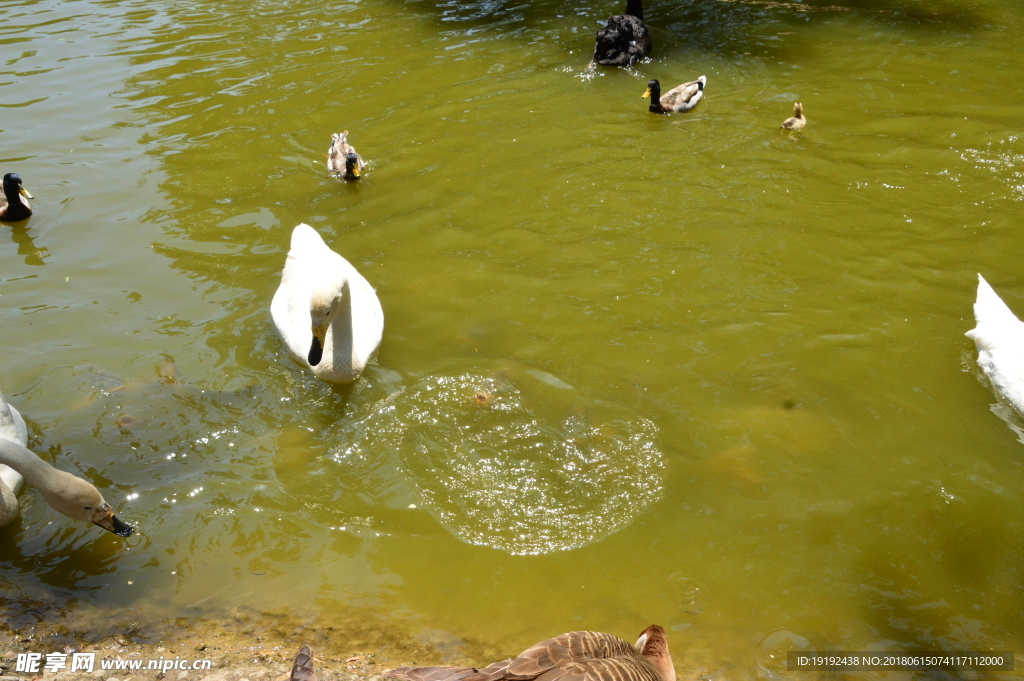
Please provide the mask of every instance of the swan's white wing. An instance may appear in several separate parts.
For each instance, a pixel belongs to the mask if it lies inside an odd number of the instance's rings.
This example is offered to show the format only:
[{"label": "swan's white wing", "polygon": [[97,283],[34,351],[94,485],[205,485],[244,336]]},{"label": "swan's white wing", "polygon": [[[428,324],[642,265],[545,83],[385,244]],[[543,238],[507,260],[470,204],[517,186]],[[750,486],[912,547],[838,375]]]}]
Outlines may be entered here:
[{"label": "swan's white wing", "polygon": [[314,284],[314,275],[326,252],[331,253],[317,232],[307,225],[301,223],[293,231],[290,248],[282,275],[282,279],[271,305],[272,318],[279,333],[293,355],[305,362],[312,342],[310,302]]},{"label": "swan's white wing", "polygon": [[[13,406],[8,404],[4,396],[0,392],[0,438],[10,440],[27,447],[27,427],[21,415]],[[16,495],[22,485],[23,479],[21,475],[6,465],[0,464],[0,478]]]},{"label": "swan's white wing", "polygon": [[995,389],[1020,412],[1024,415],[1024,324],[1017,318],[979,273],[979,286],[974,310],[976,319],[976,327],[964,334],[975,341],[978,352],[978,364],[991,381]]},{"label": "swan's white wing", "polygon": [[25,423],[19,412],[11,405],[9,404],[0,392],[0,438],[13,441],[27,447],[27,428]]},{"label": "swan's white wing", "polygon": [[309,277],[304,275],[302,265],[289,253],[282,276],[282,280],[272,302],[271,311],[274,324],[289,350],[294,355],[304,360],[308,354],[312,340],[310,309],[310,302],[312,287]]},{"label": "swan's white wing", "polygon": [[353,336],[353,352],[357,365],[357,371],[361,371],[379,346],[382,339],[384,318],[382,308],[373,288],[365,278],[348,262],[338,256],[349,269],[348,279],[352,296]]}]

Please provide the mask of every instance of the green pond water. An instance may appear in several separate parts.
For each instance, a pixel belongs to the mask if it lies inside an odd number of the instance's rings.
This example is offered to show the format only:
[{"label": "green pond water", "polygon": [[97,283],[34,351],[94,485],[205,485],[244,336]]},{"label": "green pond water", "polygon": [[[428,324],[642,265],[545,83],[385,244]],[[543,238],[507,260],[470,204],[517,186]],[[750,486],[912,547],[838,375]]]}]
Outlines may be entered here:
[{"label": "green pond water", "polygon": [[[60,608],[98,608],[169,618],[300,605],[326,622],[349,607],[395,613],[410,635],[438,641],[438,660],[472,639],[507,655],[564,630],[599,629],[631,639],[652,621],[666,626],[679,673],[699,666],[740,678],[781,678],[786,649],[1024,649],[1024,445],[974,366],[972,303],[980,271],[1018,314],[1024,314],[1024,121],[1024,5],[1006,0],[845,1],[653,0],[646,8],[656,51],[634,70],[585,71],[597,25],[621,4],[590,0],[399,1],[23,0],[0,3],[0,172],[18,172],[36,197],[29,222],[0,226],[0,388],[29,420],[33,450],[92,481],[138,533],[127,541],[58,515],[27,489],[20,521],[0,531],[0,584],[10,625],[24,627]],[[309,222],[376,287],[386,318],[378,360],[351,386],[324,385],[288,357],[268,315],[293,226]],[[640,97],[650,77],[670,86],[707,75],[705,98],[690,115],[653,116]],[[371,169],[357,185],[328,178],[325,163],[331,133],[346,130]],[[799,98],[810,122],[803,135],[778,130]]]}]

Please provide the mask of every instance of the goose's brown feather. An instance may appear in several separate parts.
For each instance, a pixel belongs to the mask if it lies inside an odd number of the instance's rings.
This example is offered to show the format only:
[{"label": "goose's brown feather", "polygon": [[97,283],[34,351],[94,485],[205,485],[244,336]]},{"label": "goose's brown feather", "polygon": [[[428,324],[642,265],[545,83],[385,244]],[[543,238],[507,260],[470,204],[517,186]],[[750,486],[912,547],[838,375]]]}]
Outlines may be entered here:
[{"label": "goose's brown feather", "polygon": [[461,681],[466,678],[478,674],[480,670],[470,667],[436,666],[429,667],[403,667],[387,671],[387,678],[400,679],[406,681]]},{"label": "goose's brown feather", "polygon": [[[385,672],[385,677],[407,681],[675,681],[663,677],[656,667],[633,646],[618,637],[605,633],[585,631],[574,631],[537,643],[513,659],[495,663],[479,670],[465,667],[406,667]],[[656,651],[667,656],[667,646]],[[660,636],[664,635],[659,626]]]},{"label": "goose's brown feather", "polygon": [[501,679],[512,660],[509,659],[493,663],[484,668],[480,669],[469,667],[443,666],[419,667],[404,667],[390,670],[384,675],[388,678],[399,679],[406,681],[462,681],[466,679],[472,679],[472,681],[481,681],[485,679]]}]

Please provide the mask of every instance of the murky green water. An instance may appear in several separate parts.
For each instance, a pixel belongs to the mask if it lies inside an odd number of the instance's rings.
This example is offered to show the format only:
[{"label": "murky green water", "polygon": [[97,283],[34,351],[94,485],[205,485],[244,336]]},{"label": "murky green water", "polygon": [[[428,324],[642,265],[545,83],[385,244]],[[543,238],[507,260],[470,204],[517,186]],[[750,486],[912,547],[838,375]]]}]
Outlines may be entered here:
[{"label": "murky green water", "polygon": [[[40,0],[0,4],[0,172],[19,172],[37,199],[28,224],[0,227],[0,386],[31,423],[34,449],[92,480],[139,531],[128,542],[58,516],[27,491],[22,522],[1,531],[0,586],[11,598],[186,615],[244,605],[270,609],[301,603],[329,619],[336,603],[393,609],[418,628],[491,643],[507,653],[561,631],[591,627],[630,637],[652,621],[666,625],[679,670],[701,664],[739,678],[773,677],[786,649],[1024,648],[1024,446],[991,408],[996,398],[972,373],[971,310],[978,271],[1022,315],[1024,142],[1020,111],[1024,10],[1018,3],[866,0],[828,4],[694,0],[649,5],[656,58],[632,71],[583,72],[598,22],[620,6],[609,2],[245,2]],[[378,360],[353,387],[331,388],[289,361],[268,313],[293,225],[311,223],[376,286],[387,318]],[[651,76],[673,85],[707,74],[706,98],[691,115],[652,117],[639,96]],[[372,168],[357,186],[325,177],[330,134],[344,129]],[[803,136],[782,135],[777,127],[799,97],[810,122]]]}]

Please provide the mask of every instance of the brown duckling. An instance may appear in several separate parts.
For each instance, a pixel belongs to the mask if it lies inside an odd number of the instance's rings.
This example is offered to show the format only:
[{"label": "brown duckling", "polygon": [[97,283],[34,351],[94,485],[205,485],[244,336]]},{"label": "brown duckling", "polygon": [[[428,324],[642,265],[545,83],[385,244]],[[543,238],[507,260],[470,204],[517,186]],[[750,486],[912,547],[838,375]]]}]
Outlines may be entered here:
[{"label": "brown duckling", "polygon": [[385,678],[407,681],[533,681],[539,678],[552,681],[564,678],[574,681],[675,681],[676,675],[668,648],[664,629],[657,625],[652,625],[642,632],[635,646],[611,634],[586,631],[569,632],[536,644],[513,659],[494,663],[482,669],[454,666],[406,667],[385,671]]},{"label": "brown duckling", "polygon": [[795,102],[794,107],[794,115],[783,122],[781,128],[797,131],[802,129],[806,123],[806,119],[803,113],[802,103],[798,102]]},{"label": "brown duckling", "polygon": [[632,67],[635,62],[649,55],[652,49],[652,42],[649,31],[644,21],[641,0],[628,0],[624,14],[611,16],[597,32],[595,49],[591,62],[604,65]]},{"label": "brown duckling", "polygon": [[317,676],[315,668],[313,651],[308,645],[304,645],[296,657],[290,675],[289,681],[317,681]]},{"label": "brown duckling", "polygon": [[649,81],[648,88],[641,98],[651,98],[649,110],[654,113],[687,112],[694,108],[702,98],[707,78],[702,75],[697,80],[683,84],[674,88],[662,96],[659,81],[655,79]]},{"label": "brown duckling", "polygon": [[0,196],[0,221],[7,222],[16,222],[24,220],[31,216],[32,210],[29,204],[21,197],[34,198],[23,185],[23,181],[17,173],[9,173],[3,176],[3,196]]},{"label": "brown duckling", "polygon": [[347,141],[348,130],[340,134],[333,134],[327,163],[329,171],[333,174],[342,176],[349,181],[356,181],[361,177],[365,164],[354,148]]}]

